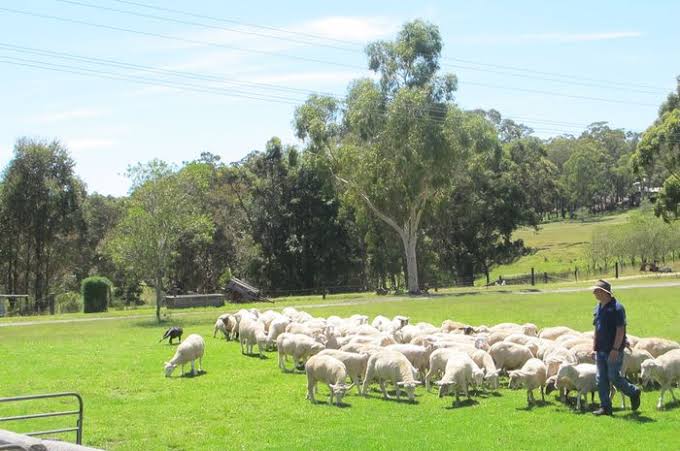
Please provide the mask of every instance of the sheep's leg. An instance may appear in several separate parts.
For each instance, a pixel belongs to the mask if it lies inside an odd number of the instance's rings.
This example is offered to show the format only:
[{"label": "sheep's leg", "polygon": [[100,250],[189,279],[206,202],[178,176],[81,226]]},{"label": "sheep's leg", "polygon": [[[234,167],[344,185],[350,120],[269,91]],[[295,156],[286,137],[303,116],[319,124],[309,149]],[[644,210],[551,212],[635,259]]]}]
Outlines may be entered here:
[{"label": "sheep's leg", "polygon": [[396,392],[396,398],[398,402],[400,399],[400,389],[399,385],[395,382],[394,384]]},{"label": "sheep's leg", "polygon": [[199,357],[199,372],[203,372],[202,365],[202,357]]},{"label": "sheep's leg", "polygon": [[333,404],[334,393],[332,388],[329,384],[328,386],[329,390],[330,390],[330,394],[328,403],[331,405]]},{"label": "sheep's leg", "polygon": [[545,401],[544,386],[542,385],[541,384],[540,389],[542,400],[545,404]]},{"label": "sheep's leg", "polygon": [[184,371],[184,363],[182,363],[181,366],[181,376],[184,376],[185,372]]},{"label": "sheep's leg", "polygon": [[385,399],[390,399],[390,398],[387,393],[384,380],[380,379],[379,383],[380,385],[381,390]]},{"label": "sheep's leg", "polygon": [[576,409],[579,411],[583,410],[582,409],[581,398],[582,400],[582,394],[579,390],[577,393],[577,402]]},{"label": "sheep's leg", "polygon": [[308,383],[307,399],[314,403],[316,402],[314,395],[314,390],[315,392],[316,385],[314,382],[310,381]]},{"label": "sheep's leg", "polygon": [[673,400],[676,404],[678,402],[674,394],[672,384],[669,388],[669,391],[671,394]]},{"label": "sheep's leg", "polygon": [[664,398],[665,391],[665,387],[662,386],[660,392],[659,401],[658,399],[657,408],[658,409],[660,410],[664,408],[663,398]]},{"label": "sheep's leg", "polygon": [[430,382],[433,375],[433,372],[431,368],[426,374],[424,380],[427,392],[431,391],[431,384]]},{"label": "sheep's leg", "polygon": [[452,404],[452,406],[459,406],[460,404],[459,394],[458,391],[457,387],[454,388],[455,399]]}]

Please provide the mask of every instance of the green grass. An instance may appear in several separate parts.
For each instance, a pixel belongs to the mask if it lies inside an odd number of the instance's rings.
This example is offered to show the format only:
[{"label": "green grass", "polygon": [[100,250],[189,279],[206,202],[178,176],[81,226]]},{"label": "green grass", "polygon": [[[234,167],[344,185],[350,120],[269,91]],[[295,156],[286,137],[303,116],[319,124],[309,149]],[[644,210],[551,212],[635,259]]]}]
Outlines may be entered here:
[{"label": "green grass", "polygon": [[[306,380],[303,374],[282,374],[277,367],[274,352],[265,360],[242,356],[236,343],[212,338],[212,327],[218,310],[193,310],[190,315],[174,315],[174,323],[181,324],[187,333],[199,333],[206,338],[205,374],[196,378],[162,377],[162,362],[171,358],[175,347],[156,343],[165,327],[148,318],[0,328],[0,358],[4,366],[0,374],[0,396],[72,390],[82,394],[85,401],[85,444],[111,449],[132,450],[198,449],[454,449],[463,447],[477,449],[546,449],[677,449],[680,407],[658,413],[654,408],[658,392],[645,392],[640,416],[619,411],[614,418],[598,418],[573,412],[551,397],[548,405],[526,410],[525,392],[500,389],[497,395],[479,396],[474,405],[451,409],[451,400],[417,389],[417,404],[383,401],[375,391],[366,399],[353,392],[345,398],[348,406],[342,409],[324,404],[314,405],[305,400]],[[414,322],[427,321],[437,324],[448,317],[475,324],[530,321],[542,326],[562,324],[582,330],[590,329],[593,300],[589,293],[519,294],[515,292],[487,292],[479,290],[472,295],[460,290],[441,297],[387,299],[383,297],[362,296],[352,300],[362,305],[313,307],[305,309],[315,315],[364,313],[369,315],[407,313]],[[618,294],[627,308],[630,332],[639,335],[658,335],[680,340],[676,319],[680,316],[677,288],[632,288]],[[54,403],[36,402],[30,405],[1,406],[0,415],[54,408]],[[35,420],[32,424],[13,423],[16,430],[58,427],[68,421],[64,418],[57,420]],[[297,303],[336,304],[346,300],[337,295],[331,299],[288,299],[275,307]],[[320,387],[320,400],[327,396],[327,388]]]}]

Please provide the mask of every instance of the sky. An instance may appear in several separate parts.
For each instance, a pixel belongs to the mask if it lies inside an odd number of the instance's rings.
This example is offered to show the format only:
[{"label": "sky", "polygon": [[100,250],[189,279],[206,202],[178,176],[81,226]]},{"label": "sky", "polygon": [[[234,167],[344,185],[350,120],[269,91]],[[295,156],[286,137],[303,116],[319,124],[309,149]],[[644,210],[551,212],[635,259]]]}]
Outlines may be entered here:
[{"label": "sky", "polygon": [[680,1],[623,2],[439,1],[248,2],[153,0],[25,0],[0,2],[0,169],[8,166],[17,138],[57,139],[67,147],[76,164],[75,170],[91,192],[124,196],[131,186],[125,175],[127,166],[157,158],[180,164],[197,158],[204,150],[220,156],[224,162],[238,161],[253,150],[263,149],[267,140],[276,135],[286,144],[298,144],[292,125],[293,111],[313,91],[342,97],[352,79],[370,76],[363,47],[371,41],[393,39],[404,22],[418,18],[438,24],[443,41],[441,71],[455,73],[460,81],[455,101],[464,109],[493,108],[505,116],[533,127],[537,136],[546,137],[568,133],[578,135],[590,122],[607,121],[613,127],[642,132],[656,117],[658,106],[673,89],[680,67],[678,56]]}]

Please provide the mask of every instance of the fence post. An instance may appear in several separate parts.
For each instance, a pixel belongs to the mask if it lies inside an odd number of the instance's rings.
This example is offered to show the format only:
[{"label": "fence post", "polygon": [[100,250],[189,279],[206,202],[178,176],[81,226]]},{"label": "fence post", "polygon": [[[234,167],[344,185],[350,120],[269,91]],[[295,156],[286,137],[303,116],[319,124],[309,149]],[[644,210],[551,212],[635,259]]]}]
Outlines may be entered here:
[{"label": "fence post", "polygon": [[619,261],[615,262],[615,278],[618,279],[619,277]]},{"label": "fence post", "polygon": [[531,285],[534,286],[535,284],[535,272],[533,266],[531,269]]},{"label": "fence post", "polygon": [[578,281],[578,269],[579,268],[575,267],[574,272],[575,281]]},{"label": "fence post", "polygon": [[547,272],[544,272],[544,283],[547,284],[548,282],[548,276]]}]

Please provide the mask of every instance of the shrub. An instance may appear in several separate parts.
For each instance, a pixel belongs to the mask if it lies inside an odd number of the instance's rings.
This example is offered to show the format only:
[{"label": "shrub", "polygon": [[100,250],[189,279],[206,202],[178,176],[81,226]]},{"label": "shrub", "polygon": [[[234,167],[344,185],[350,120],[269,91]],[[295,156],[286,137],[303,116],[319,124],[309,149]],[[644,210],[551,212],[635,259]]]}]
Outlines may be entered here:
[{"label": "shrub", "polygon": [[81,282],[81,291],[83,299],[84,309],[85,313],[103,312],[107,310],[112,283],[105,277],[93,276],[85,279]]},{"label": "shrub", "polygon": [[73,291],[69,291],[64,293],[57,295],[55,299],[58,313],[77,313],[82,311],[83,305],[81,294]]}]

